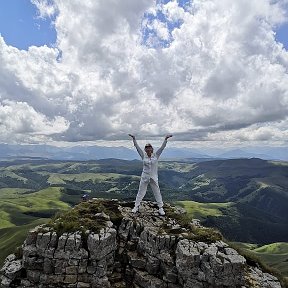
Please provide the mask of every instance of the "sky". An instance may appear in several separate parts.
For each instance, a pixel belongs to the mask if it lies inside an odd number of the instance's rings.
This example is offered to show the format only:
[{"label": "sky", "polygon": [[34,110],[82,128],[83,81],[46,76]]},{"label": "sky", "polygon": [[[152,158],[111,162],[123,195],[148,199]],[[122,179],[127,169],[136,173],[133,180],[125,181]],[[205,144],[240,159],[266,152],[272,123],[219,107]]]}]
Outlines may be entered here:
[{"label": "sky", "polygon": [[1,0],[0,8],[0,143],[71,145],[98,143],[102,145],[125,145],[129,140],[128,133],[132,133],[140,140],[159,141],[167,134],[173,134],[174,145],[186,147],[195,146],[223,147],[245,145],[288,146],[288,0],[134,0],[70,0]]}]

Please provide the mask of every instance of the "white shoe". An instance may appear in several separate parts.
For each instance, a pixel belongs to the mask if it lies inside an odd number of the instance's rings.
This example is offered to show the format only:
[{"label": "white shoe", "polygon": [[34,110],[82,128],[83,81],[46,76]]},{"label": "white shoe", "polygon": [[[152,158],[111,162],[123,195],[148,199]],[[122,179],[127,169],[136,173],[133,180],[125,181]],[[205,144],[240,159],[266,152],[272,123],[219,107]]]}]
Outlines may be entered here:
[{"label": "white shoe", "polygon": [[165,212],[163,208],[159,208],[158,213],[160,214],[158,215],[164,216],[165,214]]},{"label": "white shoe", "polygon": [[136,207],[136,206],[132,209],[132,213],[137,213],[139,211],[139,207]]}]

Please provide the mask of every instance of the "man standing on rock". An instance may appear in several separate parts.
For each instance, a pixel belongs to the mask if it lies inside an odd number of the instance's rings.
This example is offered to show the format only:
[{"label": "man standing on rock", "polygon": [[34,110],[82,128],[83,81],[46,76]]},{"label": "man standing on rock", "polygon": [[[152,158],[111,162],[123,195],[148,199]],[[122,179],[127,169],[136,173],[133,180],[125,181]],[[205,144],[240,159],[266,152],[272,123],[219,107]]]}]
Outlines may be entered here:
[{"label": "man standing on rock", "polygon": [[145,153],[143,151],[138,145],[134,135],[130,134],[129,135],[133,140],[134,145],[141,158],[143,161],[143,169],[140,182],[138,191],[135,202],[135,206],[132,210],[133,213],[138,213],[140,204],[144,197],[146,193],[148,184],[150,184],[152,190],[155,198],[157,202],[159,209],[158,211],[161,216],[165,216],[165,212],[163,208],[163,203],[158,182],[158,162],[159,158],[167,143],[167,140],[173,135],[166,135],[165,139],[161,147],[157,150],[155,154],[153,152],[153,146],[149,143],[146,144],[144,149]]}]

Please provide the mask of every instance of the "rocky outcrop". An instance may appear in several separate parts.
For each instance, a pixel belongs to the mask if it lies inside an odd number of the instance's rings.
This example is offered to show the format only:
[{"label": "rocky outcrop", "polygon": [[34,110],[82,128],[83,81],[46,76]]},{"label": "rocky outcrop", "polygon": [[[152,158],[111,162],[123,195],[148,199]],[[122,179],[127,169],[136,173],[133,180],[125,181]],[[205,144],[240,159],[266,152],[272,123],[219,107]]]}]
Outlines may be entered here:
[{"label": "rocky outcrop", "polygon": [[171,217],[179,215],[184,212],[166,204],[167,216],[159,216],[152,202],[144,202],[137,216],[131,213],[130,203],[111,200],[112,205],[118,204],[118,218],[115,218],[115,214],[109,216],[109,210],[101,213],[95,213],[94,218],[102,221],[102,228],[98,231],[77,231],[60,234],[51,227],[40,226],[30,231],[22,247],[23,256],[17,260],[15,255],[8,255],[1,271],[1,287],[110,287],[177,288],[201,288],[248,287],[277,288],[282,286],[275,277],[262,271],[256,267],[251,267],[246,263],[246,259],[221,240],[214,241],[210,239],[199,241],[196,232],[202,229],[197,221],[193,223],[182,225],[180,217]]}]

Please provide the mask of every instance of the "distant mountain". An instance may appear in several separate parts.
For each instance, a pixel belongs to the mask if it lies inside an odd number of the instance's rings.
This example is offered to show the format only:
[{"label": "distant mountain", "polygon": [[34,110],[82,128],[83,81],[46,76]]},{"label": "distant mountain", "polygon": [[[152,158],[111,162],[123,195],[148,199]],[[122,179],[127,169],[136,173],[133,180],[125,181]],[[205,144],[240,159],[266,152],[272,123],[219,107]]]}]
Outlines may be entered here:
[{"label": "distant mountain", "polygon": [[288,147],[252,147],[246,150],[249,151],[252,153],[259,153],[267,155],[268,158],[263,158],[268,160],[275,159],[276,159],[288,161]]},{"label": "distant mountain", "polygon": [[163,151],[162,158],[177,159],[177,158],[180,159],[191,158],[206,159],[211,158],[211,156],[204,153],[196,149],[188,148],[167,148]]},{"label": "distant mountain", "polygon": [[[75,160],[79,161],[88,160],[95,160],[100,159],[115,158],[127,160],[140,159],[135,149],[131,149],[124,147],[119,147],[89,146],[58,147],[46,145],[14,145],[0,144],[0,158],[4,159],[15,158],[29,158],[34,157],[39,158],[59,160]],[[208,155],[206,155],[195,149],[183,148],[166,148],[162,154],[162,158],[171,159],[200,158],[212,158]]]},{"label": "distant mountain", "polygon": [[[16,145],[0,144],[0,159],[27,158],[38,158],[60,160],[73,160],[77,161],[90,160],[94,160],[110,158],[115,158],[127,160],[140,159],[135,149],[130,149],[125,147],[121,147],[89,146],[59,147],[48,145]],[[254,158],[260,158],[266,160],[283,160],[288,161],[288,148],[284,147],[253,147],[237,149],[213,148],[205,148],[201,149],[191,148],[171,148],[168,146],[163,152],[161,159],[172,160],[181,160],[188,159],[193,161],[197,159],[197,162],[218,159]]]},{"label": "distant mountain", "polygon": [[231,159],[242,158],[255,158],[268,159],[270,158],[268,155],[255,153],[250,152],[239,149],[233,149],[235,150],[230,150],[224,153],[218,155],[219,158]]},{"label": "distant mountain", "polygon": [[0,158],[5,159],[22,157],[37,157],[58,160],[76,160],[80,161],[85,160],[94,160],[99,159],[110,158],[133,159],[137,157],[136,152],[130,149],[123,147],[112,147],[90,146],[59,147],[52,146],[46,145],[12,145],[0,144]]}]

